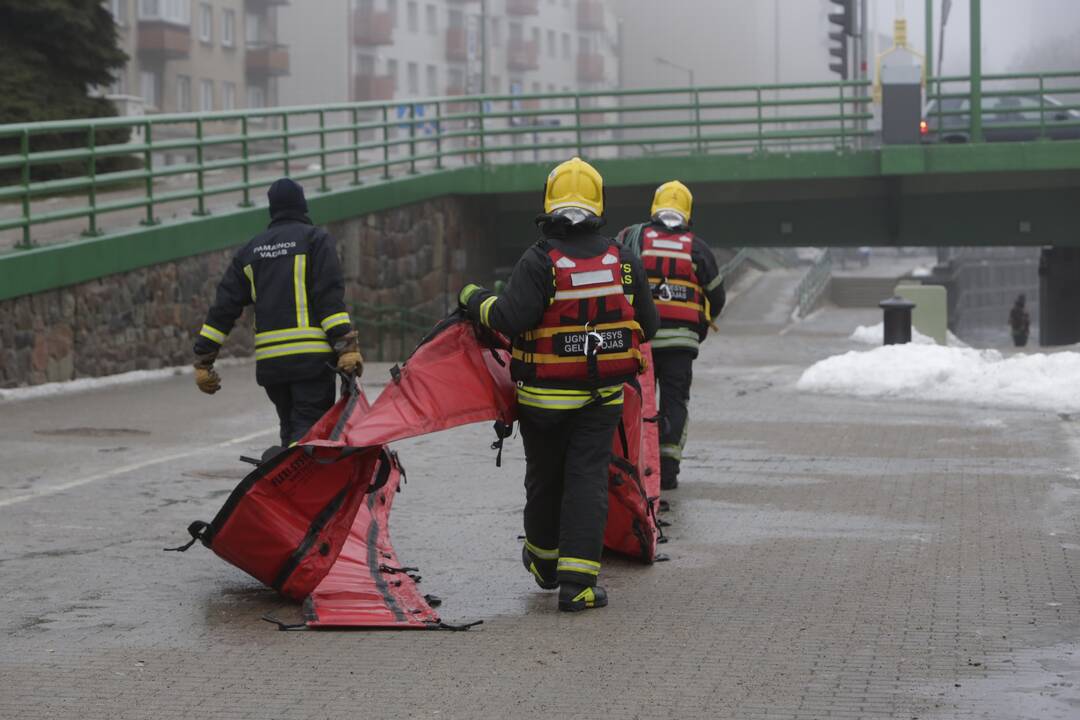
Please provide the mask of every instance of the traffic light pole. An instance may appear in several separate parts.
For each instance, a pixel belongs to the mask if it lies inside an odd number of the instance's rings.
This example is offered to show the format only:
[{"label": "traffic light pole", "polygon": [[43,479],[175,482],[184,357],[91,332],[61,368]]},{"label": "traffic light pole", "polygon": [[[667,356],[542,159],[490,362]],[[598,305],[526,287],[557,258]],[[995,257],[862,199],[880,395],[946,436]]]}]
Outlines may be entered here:
[{"label": "traffic light pole", "polygon": [[981,37],[981,0],[970,0],[970,42],[971,52],[970,61],[971,127],[970,138],[972,142],[981,142],[983,138],[982,111]]}]

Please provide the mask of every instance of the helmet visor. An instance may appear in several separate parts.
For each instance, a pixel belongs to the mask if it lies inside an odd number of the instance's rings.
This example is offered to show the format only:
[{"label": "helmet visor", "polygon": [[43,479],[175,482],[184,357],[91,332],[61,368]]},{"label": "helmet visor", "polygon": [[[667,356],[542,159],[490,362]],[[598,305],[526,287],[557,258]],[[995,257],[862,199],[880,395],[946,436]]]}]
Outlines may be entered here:
[{"label": "helmet visor", "polygon": [[595,218],[596,215],[584,209],[576,207],[567,207],[554,210],[553,216],[566,218],[572,225],[577,225],[591,218]]},{"label": "helmet visor", "polygon": [[655,219],[670,229],[676,229],[686,226],[686,219],[682,213],[671,209],[662,209],[655,214]]}]

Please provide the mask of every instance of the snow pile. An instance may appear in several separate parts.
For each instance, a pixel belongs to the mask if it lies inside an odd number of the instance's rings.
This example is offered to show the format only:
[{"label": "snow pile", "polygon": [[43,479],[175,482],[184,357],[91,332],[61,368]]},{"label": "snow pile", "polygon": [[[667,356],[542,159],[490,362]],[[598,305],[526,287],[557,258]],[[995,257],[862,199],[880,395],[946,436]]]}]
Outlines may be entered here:
[{"label": "snow pile", "polygon": [[796,386],[802,391],[870,398],[876,397],[968,403],[990,406],[1072,412],[1080,412],[1080,352],[1064,352],[1049,354],[1016,355],[1005,359],[998,351],[914,344],[877,347],[873,350],[837,355],[817,363],[805,371]]},{"label": "snow pile", "polygon": [[[871,326],[858,326],[848,339],[860,344],[880,346],[884,341],[884,322]],[[913,326],[912,331],[912,342],[916,344],[933,344],[936,342],[932,338],[921,333]],[[947,344],[951,347],[970,347],[950,331],[947,331]]]}]

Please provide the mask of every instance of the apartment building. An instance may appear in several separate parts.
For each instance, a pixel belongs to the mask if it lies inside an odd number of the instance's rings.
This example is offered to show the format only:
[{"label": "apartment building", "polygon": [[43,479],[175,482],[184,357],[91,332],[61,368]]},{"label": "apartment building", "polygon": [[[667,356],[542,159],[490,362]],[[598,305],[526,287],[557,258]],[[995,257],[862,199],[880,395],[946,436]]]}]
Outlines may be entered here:
[{"label": "apartment building", "polygon": [[118,74],[109,92],[119,100],[136,103],[146,112],[162,113],[227,110],[273,106],[279,103],[278,79],[289,74],[290,60],[288,48],[278,42],[277,10],[289,0],[106,0],[118,26],[121,48],[129,55],[129,62]]},{"label": "apartment building", "polygon": [[618,85],[617,28],[612,0],[366,0],[295,0],[281,11],[280,39],[291,47],[293,73],[281,81],[281,103],[286,104],[405,99],[480,93],[518,94],[612,88]]}]

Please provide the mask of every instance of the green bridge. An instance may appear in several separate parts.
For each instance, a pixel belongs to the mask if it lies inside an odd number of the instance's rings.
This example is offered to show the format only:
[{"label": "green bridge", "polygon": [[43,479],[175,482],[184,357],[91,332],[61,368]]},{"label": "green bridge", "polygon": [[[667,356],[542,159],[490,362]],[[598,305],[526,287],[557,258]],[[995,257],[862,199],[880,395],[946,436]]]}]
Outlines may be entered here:
[{"label": "green bridge", "polygon": [[[306,183],[313,219],[322,224],[445,196],[475,196],[487,203],[509,258],[532,238],[527,225],[538,209],[545,174],[555,162],[575,154],[592,160],[606,178],[609,223],[614,228],[642,219],[656,184],[675,177],[690,184],[695,194],[695,218],[713,244],[735,247],[878,245],[1080,245],[1080,140],[1053,138],[1063,128],[1080,128],[1080,72],[983,76],[977,83],[984,112],[965,110],[973,89],[967,77],[934,78],[927,84],[938,109],[930,120],[968,127],[972,138],[982,138],[980,123],[1027,133],[1019,142],[929,142],[908,146],[883,146],[874,127],[869,84],[853,82],[642,90],[595,93],[445,97],[402,103],[366,103],[199,114],[146,116],[0,126],[0,300],[234,246],[266,225],[262,192],[272,179],[285,174]],[[1034,110],[993,114],[994,103],[1034,97]]]}]

